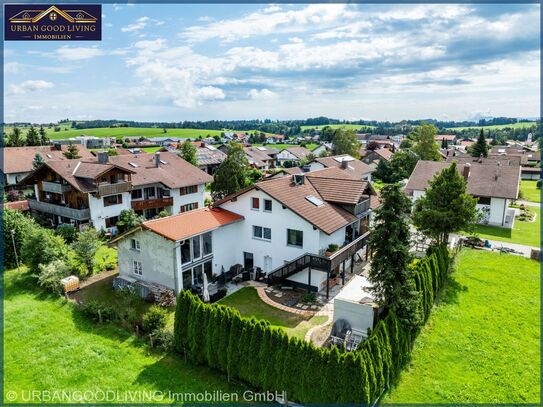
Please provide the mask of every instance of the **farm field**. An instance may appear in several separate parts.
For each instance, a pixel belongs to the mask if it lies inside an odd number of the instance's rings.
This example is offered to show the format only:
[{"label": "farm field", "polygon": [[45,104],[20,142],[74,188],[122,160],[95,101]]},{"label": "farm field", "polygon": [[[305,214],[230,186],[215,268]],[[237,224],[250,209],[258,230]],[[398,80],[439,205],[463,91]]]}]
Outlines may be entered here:
[{"label": "farm field", "polygon": [[[207,368],[195,366],[184,362],[180,356],[152,351],[141,341],[118,325],[110,324],[98,325],[90,322],[76,311],[72,305],[61,298],[48,295],[40,290],[27,271],[8,270],[5,274],[5,305],[4,326],[5,372],[4,395],[13,392],[18,398],[9,402],[22,402],[21,395],[32,390],[45,391],[63,390],[67,392],[97,390],[124,393],[128,391],[144,391],[150,394],[162,392],[164,400],[143,400],[144,405],[153,402],[173,403],[167,392],[188,393],[200,393],[213,390],[231,393],[239,393],[247,389],[241,385],[228,383],[224,376]],[[70,399],[61,401],[68,404]]]},{"label": "farm field", "polygon": [[539,404],[540,378],[540,334],[539,330],[540,288],[539,262],[511,255],[465,249],[459,254],[455,271],[452,275],[448,287],[415,342],[410,364],[401,375],[398,385],[382,400],[383,404],[421,403],[430,404],[462,404],[485,403],[489,405],[523,403]]},{"label": "farm field", "polygon": [[[277,150],[280,151],[284,149],[286,149],[290,147],[297,147],[300,145],[290,144],[279,143],[275,144],[267,144],[266,147],[272,148]],[[319,144],[315,143],[306,143],[306,148],[311,151],[312,150],[319,146]],[[251,145],[255,147],[262,146],[263,144],[256,143]]]},{"label": "farm field", "polygon": [[533,211],[536,216],[535,220],[531,222],[521,221],[517,218],[512,229],[503,228],[494,226],[484,225],[476,225],[474,229],[474,233],[467,233],[470,234],[476,234],[482,239],[494,240],[513,243],[521,244],[536,247],[540,247],[540,208],[531,206],[527,209]]},{"label": "farm field", "polygon": [[501,125],[480,126],[460,127],[456,127],[446,129],[448,130],[455,130],[459,131],[473,129],[480,129],[497,130],[507,128],[511,128],[516,129],[530,127],[537,124],[533,121],[523,121],[525,122],[520,122],[511,124]]},{"label": "farm field", "polygon": [[308,126],[301,126],[302,131],[311,129],[315,129],[319,130],[323,128],[324,127],[330,127],[333,129],[343,128],[347,129],[358,130],[362,128],[362,127],[371,128],[375,128],[375,126],[366,125],[352,124],[332,124],[330,125]]}]

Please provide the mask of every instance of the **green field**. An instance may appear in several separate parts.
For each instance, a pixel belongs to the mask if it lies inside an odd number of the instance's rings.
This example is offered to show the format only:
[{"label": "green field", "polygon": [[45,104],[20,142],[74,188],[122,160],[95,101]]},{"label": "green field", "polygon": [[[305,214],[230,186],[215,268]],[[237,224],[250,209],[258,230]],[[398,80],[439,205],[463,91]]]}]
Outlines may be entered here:
[{"label": "green field", "polygon": [[541,195],[541,190],[536,188],[537,181],[533,180],[521,180],[521,189],[522,199],[533,202],[539,203]]},{"label": "green field", "polygon": [[529,222],[521,221],[517,218],[515,221],[513,229],[484,225],[476,225],[473,233],[467,233],[470,234],[476,234],[482,239],[494,240],[531,246],[536,247],[540,247],[540,208],[529,206],[528,210],[535,212],[536,216],[535,221]]},{"label": "green field", "polygon": [[383,404],[418,403],[434,404],[441,403],[486,403],[490,404],[539,403],[540,379],[540,286],[539,263],[516,256],[464,249],[459,256],[456,269],[442,299],[434,310],[415,343],[410,364],[400,377],[399,384],[383,399]]},{"label": "green field", "polygon": [[519,129],[522,128],[531,127],[537,123],[533,121],[524,121],[516,123],[512,124],[500,125],[480,126],[460,127],[449,128],[446,130],[455,130],[459,131],[473,129],[480,129],[497,130],[507,128]]},{"label": "green field", "polygon": [[[168,397],[168,392],[187,393],[202,393],[206,391],[239,392],[245,390],[240,384],[229,384],[224,376],[209,369],[185,363],[180,356],[152,351],[132,334],[117,325],[111,324],[98,325],[90,322],[76,311],[73,305],[58,297],[52,297],[42,292],[27,272],[19,273],[15,270],[5,272],[4,358],[4,397],[15,394],[17,399],[9,398],[10,402],[22,402],[22,396],[30,391],[65,391],[73,395],[75,391],[90,391],[118,392],[122,395],[127,391],[163,392],[165,396],[163,402],[173,402]],[[54,404],[76,402],[76,399],[64,399]],[[40,400],[32,399],[31,403],[41,404]],[[121,398],[112,401],[122,402]],[[155,399],[142,401],[161,401]],[[92,404],[93,398],[87,401]]]},{"label": "green field", "polygon": [[366,125],[352,124],[333,124],[329,125],[309,126],[301,126],[302,131],[306,130],[315,129],[320,130],[325,127],[329,127],[333,129],[343,128],[347,129],[358,130],[362,128],[362,127],[369,128],[375,128],[375,126]]},{"label": "green field", "polygon": [[[287,144],[281,143],[277,143],[279,144],[267,144],[266,147],[272,148],[277,150],[280,151],[284,149],[287,149],[291,147],[297,147],[300,145]],[[308,143],[305,147],[310,151],[314,149],[320,145],[316,143]],[[256,143],[251,145],[255,147],[261,146],[264,144]]]},{"label": "green field", "polygon": [[265,303],[260,299],[256,290],[251,287],[245,287],[223,299],[219,303],[238,309],[241,315],[247,317],[255,317],[256,319],[269,321],[271,325],[279,327],[284,330],[288,335],[303,339],[308,330],[312,327],[326,322],[327,316],[315,316],[311,318],[305,318],[300,315],[280,310]]}]

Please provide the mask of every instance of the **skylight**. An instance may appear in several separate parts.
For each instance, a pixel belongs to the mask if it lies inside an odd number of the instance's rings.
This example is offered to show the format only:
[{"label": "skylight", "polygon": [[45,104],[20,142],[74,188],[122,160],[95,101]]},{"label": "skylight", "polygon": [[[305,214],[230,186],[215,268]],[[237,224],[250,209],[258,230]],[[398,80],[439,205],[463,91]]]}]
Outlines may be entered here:
[{"label": "skylight", "polygon": [[215,146],[210,145],[206,145],[206,148],[212,151],[216,151],[218,149],[214,147]]},{"label": "skylight", "polygon": [[266,151],[267,149],[267,148],[263,146],[260,146],[256,148],[261,151]]},{"label": "skylight", "polygon": [[135,163],[131,162],[127,163],[132,167],[134,168],[138,168],[139,166]]},{"label": "skylight", "polygon": [[324,205],[324,202],[320,199],[312,195],[308,196],[307,196],[304,198],[316,206],[319,207]]},{"label": "skylight", "polygon": [[348,161],[347,162],[355,160],[354,159],[354,158],[350,156],[341,156],[339,157],[334,157],[334,160],[340,163],[344,161]]},{"label": "skylight", "polygon": [[49,159],[52,159],[52,156],[50,154],[46,154]]}]

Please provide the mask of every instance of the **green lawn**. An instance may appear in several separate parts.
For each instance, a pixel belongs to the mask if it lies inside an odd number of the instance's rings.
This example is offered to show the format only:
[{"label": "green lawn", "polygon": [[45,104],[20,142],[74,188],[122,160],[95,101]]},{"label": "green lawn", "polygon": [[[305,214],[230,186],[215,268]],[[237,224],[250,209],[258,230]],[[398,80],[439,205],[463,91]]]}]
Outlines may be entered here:
[{"label": "green lawn", "polygon": [[94,268],[94,272],[97,273],[104,271],[108,268],[112,266],[117,267],[117,249],[103,244],[96,253],[95,258],[96,263]]},{"label": "green lawn", "polygon": [[119,326],[112,324],[97,325],[88,321],[75,310],[73,305],[60,298],[47,295],[38,289],[28,273],[19,273],[15,270],[5,272],[5,350],[4,395],[11,391],[16,392],[19,403],[22,392],[34,390],[64,390],[68,392],[94,390],[121,392],[130,391],[165,392],[164,402],[172,402],[168,397],[168,392],[188,393],[218,390],[224,392],[239,392],[245,390],[242,386],[227,383],[226,377],[206,368],[194,366],[184,362],[181,357],[152,351],[133,335]]},{"label": "green lawn", "polygon": [[528,209],[536,213],[536,219],[532,222],[526,222],[515,219],[514,227],[511,229],[485,225],[476,225],[473,233],[468,233],[478,235],[481,239],[485,239],[501,241],[539,247],[541,235],[540,232],[540,208],[530,206]]},{"label": "green lawn", "polygon": [[245,317],[255,317],[256,319],[269,321],[271,325],[279,327],[285,330],[289,336],[297,337],[303,339],[308,330],[313,326],[324,323],[328,318],[324,316],[317,316],[310,318],[305,318],[299,315],[280,310],[265,303],[260,299],[256,290],[251,287],[245,287],[221,300],[219,303],[238,309],[241,315]]},{"label": "green lawn", "polygon": [[427,323],[415,342],[410,365],[401,375],[398,385],[384,398],[383,403],[507,403],[538,403],[540,387],[540,310],[539,262],[514,256],[464,249],[459,256],[456,269],[443,298],[434,309]]},{"label": "green lawn", "polygon": [[[281,143],[277,143],[279,144],[267,144],[266,147],[272,148],[277,150],[279,151],[292,147],[297,147],[300,145],[287,144]],[[306,146],[307,149],[311,151],[312,150],[319,146],[319,144],[315,143],[308,143]],[[251,145],[255,147],[262,146],[263,144],[256,143]]]},{"label": "green lawn", "polygon": [[300,127],[302,131],[311,129],[315,129],[320,130],[325,127],[329,127],[333,129],[343,128],[353,130],[359,130],[364,127],[367,128],[375,128],[375,126],[368,125],[352,124],[332,124],[330,125],[308,126],[307,125],[303,126]]},{"label": "green lawn", "polygon": [[539,203],[541,195],[541,190],[536,188],[537,181],[533,180],[521,180],[521,189],[522,199],[533,202]]},{"label": "green lawn", "polygon": [[517,129],[529,127],[536,125],[536,122],[532,121],[522,121],[524,122],[520,122],[512,124],[498,125],[482,126],[460,127],[448,128],[448,130],[457,130],[459,131],[473,129],[482,129],[480,128],[491,130],[496,130],[500,129],[509,128]]},{"label": "green lawn", "polygon": [[146,147],[142,148],[143,151],[149,153],[154,153],[161,149],[163,147],[157,146],[153,147]]}]

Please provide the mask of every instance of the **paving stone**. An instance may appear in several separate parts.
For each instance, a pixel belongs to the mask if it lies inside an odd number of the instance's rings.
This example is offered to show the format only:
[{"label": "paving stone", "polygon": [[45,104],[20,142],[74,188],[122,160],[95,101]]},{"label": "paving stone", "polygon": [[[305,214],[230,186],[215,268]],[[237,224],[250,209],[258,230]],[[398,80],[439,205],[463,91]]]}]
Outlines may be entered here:
[{"label": "paving stone", "polygon": [[277,295],[276,293],[276,297],[281,298],[283,294],[282,293],[278,293]]}]

